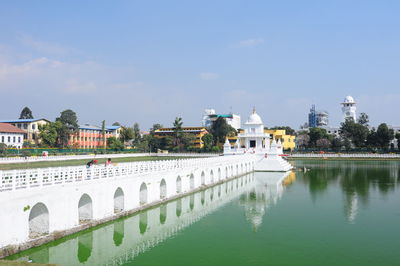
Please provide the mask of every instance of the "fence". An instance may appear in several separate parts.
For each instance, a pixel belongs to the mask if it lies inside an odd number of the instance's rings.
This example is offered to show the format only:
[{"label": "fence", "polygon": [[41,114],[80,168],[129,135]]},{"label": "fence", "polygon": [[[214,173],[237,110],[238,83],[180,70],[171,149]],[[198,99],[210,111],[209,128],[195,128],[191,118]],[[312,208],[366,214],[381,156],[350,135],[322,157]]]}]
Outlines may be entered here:
[{"label": "fence", "polygon": [[250,155],[240,155],[238,156],[188,159],[153,161],[146,161],[127,163],[121,163],[115,166],[93,166],[89,168],[85,166],[47,168],[43,168],[20,170],[14,170],[0,171],[0,191],[6,191],[63,184],[93,180],[107,178],[112,178],[125,177],[135,175],[170,170],[182,169],[190,167],[211,167],[216,165],[229,164],[240,164],[254,162],[254,157]]}]

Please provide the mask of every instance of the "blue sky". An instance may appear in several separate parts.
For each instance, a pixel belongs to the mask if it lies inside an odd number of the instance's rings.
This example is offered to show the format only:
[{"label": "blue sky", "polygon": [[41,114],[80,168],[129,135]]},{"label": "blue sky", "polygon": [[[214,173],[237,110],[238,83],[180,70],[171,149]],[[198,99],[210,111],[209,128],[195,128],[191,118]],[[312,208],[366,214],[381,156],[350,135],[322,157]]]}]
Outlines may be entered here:
[{"label": "blue sky", "polygon": [[130,125],[137,121],[144,130],[157,122],[169,126],[177,115],[182,117],[186,126],[200,125],[204,108],[214,108],[219,112],[229,112],[230,108],[245,120],[255,104],[266,126],[287,125],[297,128],[306,121],[309,108],[314,102],[318,109],[329,110],[332,126],[339,125],[341,118],[340,103],[346,95],[352,95],[358,103],[358,110],[369,114],[372,124],[383,122],[400,126],[400,119],[395,111],[400,99],[400,1],[214,1],[1,1],[0,6],[0,86],[1,100],[0,115],[2,119],[15,118],[24,106],[29,106],[36,117],[56,118],[62,110],[70,108],[77,112],[80,123],[100,124],[102,120]]}]

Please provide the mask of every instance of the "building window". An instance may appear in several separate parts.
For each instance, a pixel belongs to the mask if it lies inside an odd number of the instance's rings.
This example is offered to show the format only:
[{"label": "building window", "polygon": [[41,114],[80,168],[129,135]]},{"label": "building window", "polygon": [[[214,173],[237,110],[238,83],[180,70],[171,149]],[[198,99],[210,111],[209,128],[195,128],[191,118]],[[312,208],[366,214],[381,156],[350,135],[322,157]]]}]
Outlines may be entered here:
[{"label": "building window", "polygon": [[27,129],[28,127],[26,123],[23,124],[24,129]]},{"label": "building window", "polygon": [[4,136],[2,136],[2,141],[4,144]]},{"label": "building window", "polygon": [[36,125],[34,124],[32,124],[32,130],[35,130],[36,129]]},{"label": "building window", "polygon": [[17,142],[16,141],[16,137],[14,135],[13,139],[13,143]]},{"label": "building window", "polygon": [[11,140],[11,137],[9,135],[8,137],[8,141],[10,144]]},{"label": "building window", "polygon": [[17,124],[17,127],[20,128],[21,128],[21,124]]},{"label": "building window", "polygon": [[18,137],[18,142],[21,143],[21,137]]}]

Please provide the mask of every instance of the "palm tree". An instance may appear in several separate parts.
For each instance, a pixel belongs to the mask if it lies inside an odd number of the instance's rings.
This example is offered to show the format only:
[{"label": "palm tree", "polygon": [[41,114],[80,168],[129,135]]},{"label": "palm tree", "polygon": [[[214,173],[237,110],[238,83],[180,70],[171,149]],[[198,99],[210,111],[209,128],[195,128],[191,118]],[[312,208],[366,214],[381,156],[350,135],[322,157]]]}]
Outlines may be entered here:
[{"label": "palm tree", "polygon": [[174,145],[177,146],[180,144],[180,140],[182,136],[183,131],[182,128],[182,123],[183,125],[182,118],[180,117],[176,117],[174,123],[173,122],[174,134]]}]

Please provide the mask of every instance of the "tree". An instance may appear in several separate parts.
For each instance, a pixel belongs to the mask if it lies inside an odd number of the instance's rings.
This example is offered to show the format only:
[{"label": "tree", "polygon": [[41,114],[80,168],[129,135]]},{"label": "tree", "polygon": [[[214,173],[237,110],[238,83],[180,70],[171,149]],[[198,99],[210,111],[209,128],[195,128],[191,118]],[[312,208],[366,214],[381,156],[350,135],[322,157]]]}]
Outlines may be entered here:
[{"label": "tree", "polygon": [[111,125],[114,126],[120,126],[122,125],[118,122],[115,122]]},{"label": "tree", "polygon": [[133,139],[134,139],[134,132],[132,128],[126,127],[122,127],[120,134],[120,138],[123,143],[128,142]]},{"label": "tree", "polygon": [[394,134],[393,129],[389,129],[386,123],[383,123],[378,126],[376,134],[377,138],[377,143],[380,147],[381,149],[386,150],[389,148],[389,145],[392,140],[393,140],[394,136]]},{"label": "tree", "polygon": [[174,146],[179,146],[180,144],[183,132],[182,127],[183,124],[182,119],[181,117],[176,117],[174,123],[173,121],[174,138]]},{"label": "tree", "polygon": [[319,139],[324,139],[322,138],[329,139],[330,137],[327,132],[326,129],[315,127],[317,128],[310,128],[308,134],[310,138],[309,145],[312,147],[314,147],[318,145],[316,144]]},{"label": "tree", "polygon": [[340,151],[343,145],[343,142],[341,138],[339,137],[334,137],[331,142],[331,146],[333,150],[338,151]]},{"label": "tree", "polygon": [[212,148],[214,144],[214,138],[212,134],[206,133],[208,134],[206,134],[202,137],[203,145],[204,143],[203,149],[206,151],[211,151]]},{"label": "tree", "polygon": [[7,153],[7,145],[4,143],[0,143],[0,156],[5,156]]},{"label": "tree", "polygon": [[220,144],[224,143],[227,135],[231,132],[235,132],[235,128],[234,130],[229,124],[228,125],[225,119],[221,117],[218,117],[212,124],[210,131],[214,138],[214,143],[219,146]]},{"label": "tree", "polygon": [[20,119],[32,119],[34,118],[32,112],[29,107],[24,107],[20,114],[19,120]]},{"label": "tree", "polygon": [[298,135],[295,140],[296,142],[296,146],[299,148],[306,148],[309,144],[310,140],[310,136],[308,134],[304,133],[299,135]]},{"label": "tree", "polygon": [[105,120],[103,120],[102,123],[102,133],[103,147],[106,148],[106,133]]},{"label": "tree", "polygon": [[124,145],[120,140],[115,137],[109,137],[111,138],[107,138],[107,144],[108,148],[115,150],[120,150],[124,149]]},{"label": "tree", "polygon": [[68,145],[68,141],[70,137],[71,134],[73,134],[77,133],[79,128],[78,123],[77,117],[75,112],[69,109],[68,109],[61,112],[60,117],[56,118],[56,122],[60,122],[62,126],[58,129],[57,135],[58,135],[57,145],[61,147],[64,147]]},{"label": "tree", "polygon": [[396,133],[395,137],[397,141],[397,147],[400,151],[400,133]]},{"label": "tree", "polygon": [[354,146],[359,148],[364,147],[365,147],[366,143],[367,135],[368,137],[369,130],[366,126],[359,123],[354,122],[353,118],[346,118],[345,122],[341,124],[341,136],[345,139],[349,139]]},{"label": "tree", "polygon": [[368,126],[369,120],[369,118],[367,114],[365,113],[360,113],[359,117],[357,122],[359,122],[357,123],[364,126]]},{"label": "tree", "polygon": [[150,130],[151,135],[153,133],[155,132],[153,131],[163,128],[163,125],[162,125],[158,123],[154,124],[153,124],[152,128]]},{"label": "tree", "polygon": [[377,138],[377,134],[375,128],[371,128],[373,129],[369,131],[366,142],[367,147],[371,148],[375,148],[379,146],[378,143]]},{"label": "tree", "polygon": [[59,135],[58,135],[61,130],[63,126],[61,122],[59,121],[55,121],[57,122],[52,122],[45,124],[41,125],[40,124],[38,128],[39,130],[39,136],[42,141],[41,145],[51,147],[56,147],[58,143],[59,137]]},{"label": "tree", "polygon": [[138,123],[134,123],[133,130],[133,145],[135,146],[139,144],[141,140],[141,137],[139,125]]},{"label": "tree", "polygon": [[316,146],[321,149],[326,149],[330,147],[331,143],[327,138],[320,138],[322,139],[318,139],[316,142]]}]

